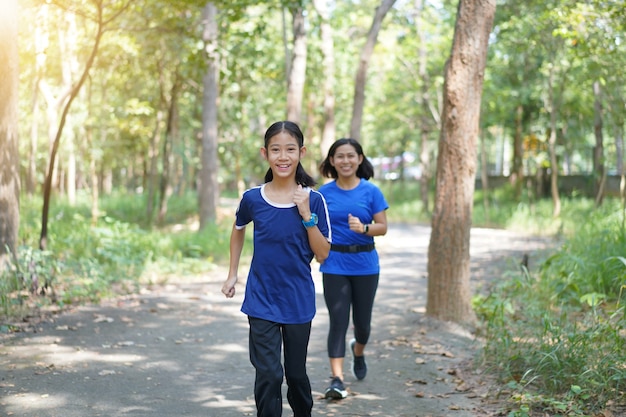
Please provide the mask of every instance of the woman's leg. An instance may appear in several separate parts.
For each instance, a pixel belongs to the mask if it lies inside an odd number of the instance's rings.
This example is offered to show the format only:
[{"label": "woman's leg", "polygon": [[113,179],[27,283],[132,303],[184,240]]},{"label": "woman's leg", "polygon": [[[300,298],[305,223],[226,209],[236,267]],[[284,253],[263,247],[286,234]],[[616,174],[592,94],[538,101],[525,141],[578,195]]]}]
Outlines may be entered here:
[{"label": "woman's leg", "polygon": [[352,286],[352,301],[354,332],[356,341],[355,350],[355,354],[359,356],[363,355],[363,349],[369,339],[371,331],[371,322],[373,307],[379,279],[379,274],[373,274],[375,275],[357,276],[351,277]]},{"label": "woman's leg", "polygon": [[[327,274],[323,274],[323,280],[324,296],[329,315],[329,331],[327,343],[328,356],[331,360],[331,368],[335,365],[343,363],[343,359],[345,355],[345,343],[346,335],[349,324],[352,292],[350,282],[348,278],[341,275]],[[332,361],[337,358],[341,358],[341,361]],[[337,375],[333,372],[333,376],[342,376]]]}]

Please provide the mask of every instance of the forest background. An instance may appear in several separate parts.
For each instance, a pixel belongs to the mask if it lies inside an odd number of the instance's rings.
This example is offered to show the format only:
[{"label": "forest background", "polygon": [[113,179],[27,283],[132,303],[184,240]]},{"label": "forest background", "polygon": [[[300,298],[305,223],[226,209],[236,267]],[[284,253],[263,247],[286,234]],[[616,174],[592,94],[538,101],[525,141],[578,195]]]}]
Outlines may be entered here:
[{"label": "forest background", "polygon": [[[19,3],[19,148],[11,160],[18,160],[21,186],[19,254],[1,281],[0,302],[6,316],[47,304],[58,306],[97,299],[117,291],[133,291],[140,282],[167,280],[167,274],[199,273],[212,263],[225,262],[232,206],[243,190],[262,181],[265,168],[259,156],[264,130],[273,121],[288,118],[300,122],[307,141],[306,169],[313,174],[333,139],[350,135],[360,140],[376,168],[376,178],[392,205],[391,221],[430,221],[435,190],[436,160],[441,132],[446,66],[453,40],[459,3],[455,1],[213,1],[23,1]],[[537,279],[508,280],[488,295],[476,295],[473,301],[493,369],[513,391],[511,412],[517,415],[548,407],[582,415],[599,410],[622,396],[624,312],[620,302],[626,271],[623,204],[624,54],[625,5],[623,1],[497,1],[484,75],[474,173],[479,188],[472,218],[474,225],[517,228],[527,232],[559,235],[567,242],[542,268]],[[524,322],[544,323],[540,329],[522,327]],[[15,324],[5,324],[2,330],[15,331]]]}]

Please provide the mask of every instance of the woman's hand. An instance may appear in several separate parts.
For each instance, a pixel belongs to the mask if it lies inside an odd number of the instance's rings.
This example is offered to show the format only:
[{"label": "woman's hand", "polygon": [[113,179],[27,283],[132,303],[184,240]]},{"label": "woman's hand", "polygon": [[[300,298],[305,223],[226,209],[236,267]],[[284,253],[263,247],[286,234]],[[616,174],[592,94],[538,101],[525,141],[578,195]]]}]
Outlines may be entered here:
[{"label": "woman's hand", "polygon": [[364,233],[364,230],[365,226],[358,217],[356,217],[351,214],[349,214],[348,218],[349,226],[350,230],[360,234]]}]

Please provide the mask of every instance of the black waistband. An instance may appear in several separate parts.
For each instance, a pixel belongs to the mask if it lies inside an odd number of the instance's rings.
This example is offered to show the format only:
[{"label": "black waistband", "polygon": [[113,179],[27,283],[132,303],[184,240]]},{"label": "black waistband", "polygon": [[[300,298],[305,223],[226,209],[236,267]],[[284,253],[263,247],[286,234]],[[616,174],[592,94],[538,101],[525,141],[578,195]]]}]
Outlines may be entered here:
[{"label": "black waistband", "polygon": [[363,245],[339,245],[331,244],[331,250],[333,251],[345,253],[369,252],[375,249],[375,243]]}]

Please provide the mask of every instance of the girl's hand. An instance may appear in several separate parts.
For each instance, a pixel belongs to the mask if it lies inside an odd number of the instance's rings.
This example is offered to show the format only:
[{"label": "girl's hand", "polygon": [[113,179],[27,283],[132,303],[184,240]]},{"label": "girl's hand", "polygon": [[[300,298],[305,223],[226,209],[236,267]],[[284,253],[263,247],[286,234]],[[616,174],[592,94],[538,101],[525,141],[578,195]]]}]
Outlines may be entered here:
[{"label": "girl's hand", "polygon": [[304,220],[308,221],[311,217],[310,203],[309,202],[310,195],[308,190],[303,189],[302,185],[298,184],[296,191],[294,192],[293,201],[296,205],[298,209],[300,215]]},{"label": "girl's hand", "polygon": [[221,290],[224,295],[228,298],[232,298],[235,294],[236,290],[235,285],[238,279],[237,276],[233,276],[235,277],[229,277],[224,283]]}]

